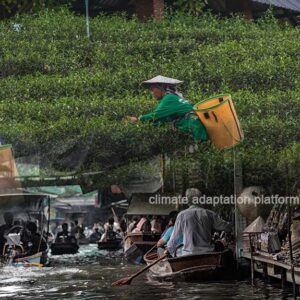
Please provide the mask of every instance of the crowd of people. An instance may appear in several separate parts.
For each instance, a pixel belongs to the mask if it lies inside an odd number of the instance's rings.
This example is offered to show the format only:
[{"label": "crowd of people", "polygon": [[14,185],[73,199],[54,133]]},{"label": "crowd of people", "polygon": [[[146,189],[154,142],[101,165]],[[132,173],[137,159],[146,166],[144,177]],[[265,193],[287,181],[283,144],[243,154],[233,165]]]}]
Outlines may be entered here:
[{"label": "crowd of people", "polygon": [[118,238],[121,239],[123,238],[123,231],[119,223],[115,221],[113,217],[110,217],[106,223],[99,222],[95,223],[91,226],[84,226],[78,223],[78,219],[70,223],[70,227],[68,223],[64,223],[61,225],[56,226],[54,230],[56,233],[55,243],[64,242],[76,242],[83,241],[91,243],[104,242]]}]

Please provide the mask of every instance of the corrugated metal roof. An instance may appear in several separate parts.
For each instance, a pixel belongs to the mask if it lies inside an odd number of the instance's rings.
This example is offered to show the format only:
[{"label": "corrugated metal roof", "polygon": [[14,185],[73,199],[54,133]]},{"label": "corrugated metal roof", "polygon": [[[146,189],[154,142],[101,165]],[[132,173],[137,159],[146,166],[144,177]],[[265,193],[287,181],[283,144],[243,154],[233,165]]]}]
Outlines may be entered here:
[{"label": "corrugated metal roof", "polygon": [[296,11],[300,12],[300,0],[252,0],[252,1],[274,6],[281,7],[287,9]]}]

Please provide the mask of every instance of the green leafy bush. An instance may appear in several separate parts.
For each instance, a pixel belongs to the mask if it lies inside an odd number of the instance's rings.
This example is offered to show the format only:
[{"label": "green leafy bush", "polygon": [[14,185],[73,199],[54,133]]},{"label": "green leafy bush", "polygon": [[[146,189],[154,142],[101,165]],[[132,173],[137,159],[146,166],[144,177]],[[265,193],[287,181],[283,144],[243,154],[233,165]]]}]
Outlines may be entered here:
[{"label": "green leafy bush", "polygon": [[[78,153],[76,172],[107,170],[138,160],[142,160],[163,152],[169,154],[185,168],[192,164],[199,163],[199,183],[203,189],[213,192],[232,192],[233,160],[232,150],[218,151],[206,144],[201,145],[198,153],[188,154],[183,149],[193,142],[190,137],[173,131],[171,126],[153,128],[150,124],[132,125],[123,118],[129,115],[139,115],[152,110],[156,103],[140,83],[144,80],[160,74],[184,80],[182,88],[186,97],[194,103],[216,94],[230,93],[235,101],[237,110],[245,133],[245,141],[234,150],[243,162],[245,185],[262,183],[274,187],[275,191],[286,192],[285,176],[291,182],[298,177],[299,164],[296,158],[300,139],[300,85],[299,81],[300,63],[299,28],[279,25],[273,18],[267,18],[256,23],[250,23],[238,17],[222,19],[206,14],[198,18],[181,14],[167,16],[160,22],[149,21],[142,23],[134,18],[128,19],[124,16],[101,16],[91,19],[91,40],[86,38],[84,18],[76,16],[65,10],[56,12],[46,11],[35,16],[23,16],[0,22],[0,117],[1,121],[0,138],[15,145],[16,156],[28,155],[32,151],[43,153],[43,159],[60,171],[74,170],[74,164],[68,164],[69,157]],[[81,158],[82,149],[88,149],[88,155]],[[15,23],[21,24],[19,32],[14,27]],[[283,171],[286,164],[288,172]]]}]

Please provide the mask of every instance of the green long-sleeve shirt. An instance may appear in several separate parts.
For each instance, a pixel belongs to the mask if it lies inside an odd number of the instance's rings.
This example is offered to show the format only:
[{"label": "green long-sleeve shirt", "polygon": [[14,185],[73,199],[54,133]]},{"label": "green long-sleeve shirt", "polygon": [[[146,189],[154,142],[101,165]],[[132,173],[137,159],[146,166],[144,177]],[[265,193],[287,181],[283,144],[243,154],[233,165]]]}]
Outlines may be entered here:
[{"label": "green long-sleeve shirt", "polygon": [[175,127],[180,130],[191,134],[195,140],[202,140],[204,141],[208,139],[207,133],[205,128],[197,116],[193,111],[193,105],[186,100],[174,94],[166,94],[160,101],[160,102],[153,112],[140,116],[139,119],[141,122],[145,122],[149,121],[154,123],[156,125],[163,123],[175,121]]}]

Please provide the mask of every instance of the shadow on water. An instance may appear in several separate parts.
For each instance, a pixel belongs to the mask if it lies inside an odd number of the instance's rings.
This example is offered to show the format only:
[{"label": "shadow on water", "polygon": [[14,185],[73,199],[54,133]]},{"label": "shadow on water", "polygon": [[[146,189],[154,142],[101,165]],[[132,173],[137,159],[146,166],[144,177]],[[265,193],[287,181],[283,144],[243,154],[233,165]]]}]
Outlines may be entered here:
[{"label": "shadow on water", "polygon": [[253,288],[247,281],[236,281],[212,283],[160,283],[149,279],[149,276],[144,275],[134,280],[130,286],[112,288],[111,283],[120,278],[130,275],[142,267],[138,266],[127,265],[123,259],[121,252],[115,252],[99,251],[95,245],[86,245],[80,247],[80,252],[76,255],[52,256],[50,266],[45,268],[22,268],[6,267],[2,268],[0,275],[0,299],[87,299],[208,299],[286,299],[292,296],[290,291],[284,291],[273,285],[266,284],[257,279]]}]

